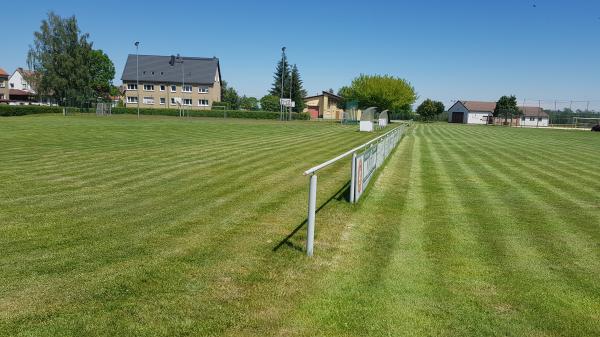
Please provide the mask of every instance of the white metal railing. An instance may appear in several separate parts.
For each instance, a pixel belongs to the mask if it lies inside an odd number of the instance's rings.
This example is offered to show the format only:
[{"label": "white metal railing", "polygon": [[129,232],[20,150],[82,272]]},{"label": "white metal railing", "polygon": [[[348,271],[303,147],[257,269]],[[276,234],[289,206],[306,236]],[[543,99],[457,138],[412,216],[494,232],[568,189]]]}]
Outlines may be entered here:
[{"label": "white metal railing", "polygon": [[398,131],[404,128],[404,124],[395,128],[363,144],[327,161],[313,167],[305,171],[303,175],[310,175],[309,182],[308,214],[306,252],[308,256],[312,256],[313,254],[316,211],[317,176],[318,171],[329,166],[338,161],[352,155],[351,173],[350,202],[354,203],[355,176],[356,170],[355,163],[356,153],[362,149],[364,149],[393,133]]}]

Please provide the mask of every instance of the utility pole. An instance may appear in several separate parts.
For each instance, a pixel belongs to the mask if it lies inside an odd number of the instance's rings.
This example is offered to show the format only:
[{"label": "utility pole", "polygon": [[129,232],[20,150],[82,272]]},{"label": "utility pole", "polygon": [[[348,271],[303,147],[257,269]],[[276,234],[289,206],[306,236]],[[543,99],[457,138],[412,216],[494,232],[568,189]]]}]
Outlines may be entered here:
[{"label": "utility pole", "polygon": [[139,120],[140,114],[140,99],[139,78],[139,46],[140,42],[136,40],[135,44],[136,50],[136,81],[137,101],[137,117]]}]

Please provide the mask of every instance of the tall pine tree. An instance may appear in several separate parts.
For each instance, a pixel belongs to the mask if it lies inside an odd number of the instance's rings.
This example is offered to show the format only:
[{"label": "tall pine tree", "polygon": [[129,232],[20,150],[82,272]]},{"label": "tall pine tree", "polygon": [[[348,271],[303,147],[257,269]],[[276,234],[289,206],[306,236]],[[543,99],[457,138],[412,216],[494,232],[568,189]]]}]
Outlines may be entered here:
[{"label": "tall pine tree", "polygon": [[283,98],[289,98],[290,72],[290,68],[285,53],[282,52],[282,57],[279,61],[274,74],[274,81],[271,89],[269,93],[274,96],[281,97],[282,76],[284,77],[283,86]]},{"label": "tall pine tree", "polygon": [[290,79],[292,87],[292,99],[295,103],[294,111],[298,112],[302,112],[304,108],[304,99],[307,95],[306,91],[303,87],[303,82],[300,75],[298,68],[295,63],[292,68],[291,75]]}]

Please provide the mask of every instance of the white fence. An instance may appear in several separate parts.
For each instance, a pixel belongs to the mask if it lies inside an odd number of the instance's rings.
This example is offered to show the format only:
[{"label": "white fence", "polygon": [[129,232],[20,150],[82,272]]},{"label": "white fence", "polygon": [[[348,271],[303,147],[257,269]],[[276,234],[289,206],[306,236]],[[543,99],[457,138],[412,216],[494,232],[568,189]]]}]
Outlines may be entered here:
[{"label": "white fence", "polygon": [[[364,192],[377,168],[381,167],[383,163],[398,143],[404,133],[406,126],[402,125],[368,142],[350,150],[334,158],[305,171],[304,174],[310,176],[309,183],[308,215],[306,252],[309,257],[313,255],[314,238],[316,211],[317,173],[320,170],[352,154],[351,171],[350,196],[350,202],[355,203]],[[363,149],[363,152],[356,154]]]}]

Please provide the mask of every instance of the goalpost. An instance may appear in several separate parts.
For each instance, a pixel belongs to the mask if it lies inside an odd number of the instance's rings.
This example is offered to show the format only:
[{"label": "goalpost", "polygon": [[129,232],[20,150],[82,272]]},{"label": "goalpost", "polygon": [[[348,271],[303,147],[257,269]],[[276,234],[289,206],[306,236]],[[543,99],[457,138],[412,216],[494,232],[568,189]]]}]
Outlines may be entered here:
[{"label": "goalpost", "polygon": [[591,129],[594,126],[600,124],[600,116],[598,117],[573,117],[573,128]]}]

